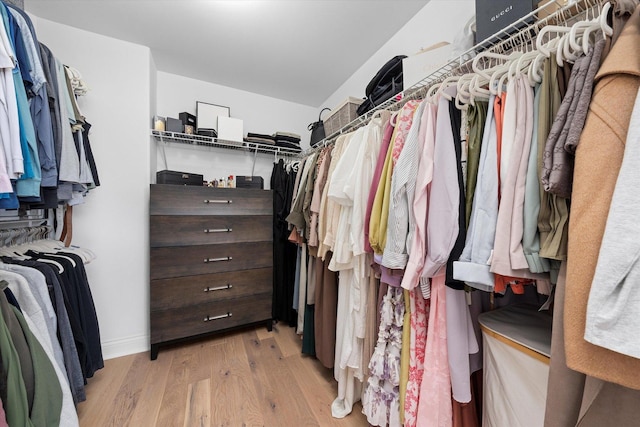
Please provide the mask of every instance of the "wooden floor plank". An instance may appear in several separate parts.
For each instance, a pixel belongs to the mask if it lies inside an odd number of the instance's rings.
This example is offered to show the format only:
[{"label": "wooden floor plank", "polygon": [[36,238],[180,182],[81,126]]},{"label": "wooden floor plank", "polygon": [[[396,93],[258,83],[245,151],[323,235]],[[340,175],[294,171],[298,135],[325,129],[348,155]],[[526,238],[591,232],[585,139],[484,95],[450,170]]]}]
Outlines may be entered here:
[{"label": "wooden floor plank", "polygon": [[300,396],[302,392],[296,381],[292,381],[293,376],[274,338],[260,341],[254,332],[253,336],[249,334],[243,334],[245,348],[262,407],[266,425],[272,426],[296,426],[300,425],[309,426],[320,425],[313,416],[310,408],[304,399],[294,398],[291,396]]},{"label": "wooden floor plank", "polygon": [[114,406],[108,425],[117,426],[123,426],[128,425],[142,393],[146,379],[148,371],[151,365],[150,361],[142,353],[134,356],[133,362],[127,373],[126,378],[118,391],[114,404]]},{"label": "wooden floor plank", "polygon": [[270,338],[274,336],[274,331],[268,331],[266,327],[262,326],[258,327],[256,327],[255,331],[258,337],[258,339],[262,340]]},{"label": "wooden floor plank", "polygon": [[[126,379],[126,375],[137,355],[131,355],[105,361],[104,368],[96,372],[93,378],[89,379],[90,383],[86,388],[87,394],[87,400],[79,404],[77,408],[80,425],[85,426],[108,425],[108,420],[114,407],[112,404],[106,406],[103,402],[115,402],[116,400],[118,391]],[[90,393],[91,387],[95,387],[101,391],[97,396]]]},{"label": "wooden floor plank", "polygon": [[150,361],[148,353],[141,353],[137,356],[143,357],[150,366],[148,370],[138,404],[136,406],[128,425],[132,427],[147,425],[157,425],[157,417],[159,412],[171,365],[173,358],[173,352],[161,353],[155,361]]},{"label": "wooden floor plank", "polygon": [[189,384],[186,402],[185,413],[185,418],[183,427],[210,427],[211,423],[211,413],[210,409],[211,397],[211,380],[208,378]]},{"label": "wooden floor plank", "polygon": [[212,369],[212,399],[211,403],[212,413],[212,425],[219,426],[264,426],[265,422],[260,409],[258,395],[253,381],[241,334],[236,336],[232,339],[228,339],[226,346],[217,346],[211,354],[212,359],[216,359],[216,369]]},{"label": "wooden floor plank", "polygon": [[185,415],[185,397],[187,394],[191,371],[197,370],[200,357],[199,353],[194,353],[188,345],[187,347],[166,350],[174,352],[173,359],[167,381],[157,421],[157,425],[162,426],[179,426],[183,424]]},{"label": "wooden floor plank", "polygon": [[300,336],[295,333],[295,327],[291,327],[284,323],[279,323],[274,325],[273,332],[274,332],[273,336],[277,342],[283,356],[287,357],[295,355],[301,355],[302,341]]}]

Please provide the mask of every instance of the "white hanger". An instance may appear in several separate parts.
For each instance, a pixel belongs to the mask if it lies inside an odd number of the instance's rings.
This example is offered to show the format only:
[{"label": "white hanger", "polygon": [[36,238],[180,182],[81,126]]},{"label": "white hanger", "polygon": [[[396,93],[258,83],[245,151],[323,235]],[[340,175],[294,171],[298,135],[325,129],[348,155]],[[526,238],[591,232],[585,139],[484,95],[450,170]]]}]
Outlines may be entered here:
[{"label": "white hanger", "polygon": [[[543,53],[550,58],[551,52],[545,48],[543,41],[544,40],[544,36],[551,33],[555,33],[559,35],[568,33],[570,31],[570,27],[558,26],[553,25],[549,25],[542,28],[536,38],[536,48],[539,52]],[[550,44],[553,39],[550,39],[549,42]]]},{"label": "white hanger", "polygon": [[488,100],[492,94],[489,90],[483,87],[489,85],[489,79],[486,79],[478,74],[475,74],[471,81],[469,88],[470,95],[472,100],[479,99],[484,99]]},{"label": "white hanger", "polygon": [[448,100],[450,101],[454,98],[445,92],[445,91],[448,87],[453,86],[453,83],[457,83],[460,78],[460,76],[450,76],[446,78],[445,78],[438,88],[438,91],[436,95],[440,95],[444,97]]},{"label": "white hanger", "polygon": [[475,75],[473,74],[465,74],[460,77],[457,83],[457,93],[455,97],[455,104],[458,109],[462,110],[466,110],[469,104],[473,103],[473,97],[472,99],[470,88],[471,82]]}]

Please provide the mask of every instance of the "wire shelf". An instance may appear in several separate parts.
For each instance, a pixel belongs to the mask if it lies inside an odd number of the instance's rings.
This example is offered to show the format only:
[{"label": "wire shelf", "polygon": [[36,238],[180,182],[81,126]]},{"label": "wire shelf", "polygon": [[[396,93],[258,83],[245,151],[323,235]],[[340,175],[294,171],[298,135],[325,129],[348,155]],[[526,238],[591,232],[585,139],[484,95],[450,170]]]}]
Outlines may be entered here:
[{"label": "wire shelf", "polygon": [[401,109],[407,101],[414,99],[422,99],[433,85],[443,81],[447,77],[471,72],[471,64],[476,55],[481,52],[508,53],[517,48],[525,48],[529,43],[533,42],[540,29],[548,25],[568,25],[577,18],[597,7],[601,7],[608,0],[580,0],[568,4],[561,0],[552,0],[545,3],[540,7],[479,43],[430,74],[420,81],[375,107],[371,110],[355,119],[327,137],[314,147],[299,153],[299,157],[305,157],[331,143],[340,135],[354,131],[368,123],[375,112],[380,110],[397,111]]},{"label": "wire shelf", "polygon": [[254,153],[258,153],[269,154],[279,156],[299,156],[302,151],[290,148],[250,142],[240,142],[223,140],[206,136],[164,131],[151,130],[151,134],[157,141],[164,142],[170,142],[200,146],[237,150]]}]

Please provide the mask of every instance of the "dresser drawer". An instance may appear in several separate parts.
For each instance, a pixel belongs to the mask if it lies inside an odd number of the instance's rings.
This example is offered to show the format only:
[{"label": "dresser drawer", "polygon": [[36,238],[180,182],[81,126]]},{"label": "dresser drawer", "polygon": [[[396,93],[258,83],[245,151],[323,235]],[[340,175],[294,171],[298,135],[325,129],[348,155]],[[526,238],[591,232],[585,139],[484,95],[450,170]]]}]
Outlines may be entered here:
[{"label": "dresser drawer", "polygon": [[167,185],[151,184],[150,215],[272,215],[273,205],[273,196],[271,191],[254,189],[232,189]]},{"label": "dresser drawer", "polygon": [[272,298],[270,294],[258,295],[230,300],[199,304],[189,307],[151,312],[151,340],[152,344],[206,333],[270,319],[271,315]]},{"label": "dresser drawer", "polygon": [[210,245],[203,245],[179,247],[150,248],[150,276],[151,280],[157,279],[207,274],[269,267],[273,267],[273,249],[272,242],[254,242],[245,243]]},{"label": "dresser drawer", "polygon": [[266,241],[272,241],[273,231],[272,216],[150,216],[150,247],[201,245],[212,244]]},{"label": "dresser drawer", "polygon": [[155,311],[194,305],[203,303],[233,299],[272,292],[272,268],[263,268],[236,272],[231,272],[157,280],[151,281],[151,310]]}]

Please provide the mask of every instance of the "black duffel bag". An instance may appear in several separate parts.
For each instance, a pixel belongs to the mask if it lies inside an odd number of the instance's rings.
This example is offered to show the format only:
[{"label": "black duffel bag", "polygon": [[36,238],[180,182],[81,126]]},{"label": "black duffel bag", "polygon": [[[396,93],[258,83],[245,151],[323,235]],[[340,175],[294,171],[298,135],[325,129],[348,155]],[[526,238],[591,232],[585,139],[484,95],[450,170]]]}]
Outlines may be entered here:
[{"label": "black duffel bag", "polygon": [[361,115],[365,113],[403,90],[402,60],[407,57],[404,55],[398,55],[390,60],[378,71],[374,77],[368,84],[365,91],[366,98],[357,110],[357,114]]}]

